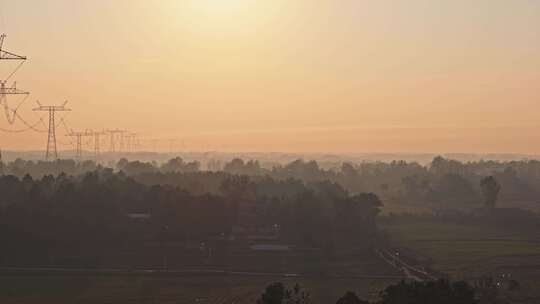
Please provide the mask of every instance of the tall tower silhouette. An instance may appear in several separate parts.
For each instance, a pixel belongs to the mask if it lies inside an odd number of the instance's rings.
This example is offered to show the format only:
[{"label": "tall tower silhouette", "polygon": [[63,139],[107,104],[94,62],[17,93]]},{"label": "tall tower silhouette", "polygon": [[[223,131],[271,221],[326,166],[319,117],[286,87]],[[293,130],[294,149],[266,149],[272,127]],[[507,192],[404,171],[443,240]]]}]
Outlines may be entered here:
[{"label": "tall tower silhouette", "polygon": [[76,159],[81,160],[83,151],[82,146],[82,138],[85,137],[89,136],[93,136],[93,134],[87,131],[88,130],[77,132],[76,132],[72,130],[65,136],[75,137],[76,139],[76,144],[75,155]]},{"label": "tall tower silhouette", "polygon": [[120,143],[117,148],[117,139],[120,139],[116,136],[118,135],[121,137],[128,131],[124,130],[114,129],[111,129],[104,131],[109,134],[110,138],[110,143],[109,152],[121,152],[122,148]]},{"label": "tall tower silhouette", "polygon": [[67,100],[60,106],[45,106],[41,105],[38,100],[39,107],[33,109],[33,111],[45,111],[49,113],[48,137],[46,151],[45,160],[49,160],[51,156],[54,156],[54,160],[58,158],[56,136],[55,113],[63,111],[72,111],[65,107]]},{"label": "tall tower silhouette", "polygon": [[93,131],[89,133],[94,137],[94,151],[96,159],[96,161],[100,154],[100,149],[101,135],[105,135],[107,133],[104,131]]},{"label": "tall tower silhouette", "polygon": [[20,62],[12,72],[4,79],[0,80],[0,103],[3,107],[5,112],[6,118],[9,124],[13,124],[17,116],[17,109],[10,109],[7,99],[7,95],[25,95],[27,98],[29,94],[28,92],[17,89],[15,81],[11,86],[7,83],[15,74],[18,70],[24,63],[28,59],[24,56],[18,55],[11,52],[6,51],[3,47],[6,36],[4,33],[0,37],[0,60],[20,61]]},{"label": "tall tower silhouette", "polygon": [[122,134],[122,138],[121,136],[122,141],[121,144],[126,149],[121,151],[121,152],[130,153],[134,152],[134,151],[139,145],[138,134],[136,133],[128,133],[126,134]]}]

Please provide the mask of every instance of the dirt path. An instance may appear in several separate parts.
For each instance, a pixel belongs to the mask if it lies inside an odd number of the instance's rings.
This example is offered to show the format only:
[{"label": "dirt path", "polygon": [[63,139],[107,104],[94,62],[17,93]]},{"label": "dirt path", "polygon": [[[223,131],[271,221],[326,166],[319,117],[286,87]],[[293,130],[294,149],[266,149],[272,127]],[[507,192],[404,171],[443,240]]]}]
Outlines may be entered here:
[{"label": "dirt path", "polygon": [[422,269],[412,266],[408,264],[400,258],[398,254],[393,254],[386,249],[375,249],[376,254],[388,264],[404,274],[408,279],[414,280],[419,282],[433,280],[437,280],[436,276]]}]

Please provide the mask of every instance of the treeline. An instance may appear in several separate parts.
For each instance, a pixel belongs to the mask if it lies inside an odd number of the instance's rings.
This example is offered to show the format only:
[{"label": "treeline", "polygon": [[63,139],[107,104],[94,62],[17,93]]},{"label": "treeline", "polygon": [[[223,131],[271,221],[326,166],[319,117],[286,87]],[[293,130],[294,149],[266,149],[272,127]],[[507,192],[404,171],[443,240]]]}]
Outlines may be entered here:
[{"label": "treeline", "polygon": [[[414,162],[410,163],[402,161],[352,164],[344,163],[339,167],[331,169],[322,169],[316,161],[297,160],[285,165],[277,165],[271,168],[263,168],[258,161],[236,159],[224,164],[210,161],[206,166],[208,170],[202,170],[201,164],[196,161],[187,162],[178,157],[161,164],[150,162],[130,161],[123,159],[109,166],[130,176],[144,176],[146,182],[155,183],[180,184],[171,177],[178,173],[219,172],[235,175],[244,175],[261,178],[267,176],[275,180],[295,179],[304,182],[314,182],[329,181],[338,184],[350,193],[377,193],[381,198],[400,202],[460,204],[464,205],[477,206],[483,201],[480,181],[487,176],[493,176],[501,186],[500,199],[508,201],[532,201],[540,199],[540,160],[502,162],[492,161],[467,162],[467,163],[436,157],[430,164],[423,166]],[[3,166],[3,172],[23,178],[26,173],[39,178],[48,174],[58,175],[63,172],[69,175],[77,175],[100,168],[93,161],[77,162],[70,160],[61,160],[54,162],[37,162],[17,160]],[[201,188],[216,188],[220,185],[206,179],[204,185],[198,183]],[[169,178],[158,175],[153,181],[150,175],[158,173],[169,174]],[[209,181],[213,186],[207,185]]]},{"label": "treeline", "polygon": [[[507,292],[514,292],[519,290],[519,284],[515,282],[509,286],[504,287],[499,285],[479,286],[473,286],[464,281],[451,282],[446,280],[438,280],[436,281],[419,282],[413,281],[402,281],[396,284],[390,285],[380,292],[377,300],[373,301],[369,301],[362,299],[354,292],[348,291],[336,301],[336,304],[431,304],[476,304],[480,303],[501,304],[510,303],[506,300],[508,297]],[[307,304],[319,302],[313,298],[309,290],[296,283],[293,287],[289,287],[279,281],[268,285],[258,299],[256,304]]]},{"label": "treeline", "polygon": [[[261,231],[276,230],[281,241],[298,246],[320,248],[331,254],[342,248],[352,249],[369,247],[376,240],[377,232],[375,221],[381,203],[376,195],[367,193],[352,195],[338,185],[330,182],[304,183],[294,180],[280,181],[269,178],[257,179],[220,173],[187,173],[180,185],[162,184],[144,184],[120,172],[116,173],[111,169],[102,168],[79,176],[63,174],[57,176],[47,175],[37,180],[26,174],[22,179],[8,174],[0,177],[0,242],[10,245],[0,251],[0,258],[6,264],[24,255],[30,255],[35,259],[42,259],[56,252],[76,249],[81,252],[94,252],[98,248],[118,248],[128,243],[135,248],[162,242],[182,244],[218,238],[225,239],[232,235],[235,226],[248,227]],[[206,193],[198,188],[197,183],[206,184],[206,180],[213,182],[220,181],[216,191]],[[243,217],[242,210],[250,210],[247,219]],[[163,177],[168,175],[163,173],[151,173]]]},{"label": "treeline", "polygon": [[423,166],[414,162],[410,163],[402,161],[353,164],[344,162],[340,167],[327,170],[321,169],[316,161],[308,161],[298,160],[283,166],[277,166],[270,169],[261,168],[257,161],[244,161],[237,159],[225,164],[223,170],[233,174],[243,174],[260,176],[268,175],[278,179],[294,178],[309,181],[328,180],[339,184],[352,193],[369,192],[375,192],[386,200],[391,199],[403,202],[458,203],[473,204],[482,203],[483,199],[482,195],[481,180],[487,176],[493,176],[501,186],[500,200],[535,200],[540,199],[540,161],[533,160],[505,162],[489,161],[469,162],[465,163],[436,156],[430,164]]},{"label": "treeline", "polygon": [[106,165],[98,164],[94,161],[90,160],[78,161],[71,159],[60,159],[52,161],[36,161],[19,159],[6,163],[0,163],[0,172],[5,175],[12,175],[21,178],[27,175],[38,178],[48,175],[56,176],[62,173],[75,176],[105,168],[111,168],[119,171],[123,171],[129,175],[135,175],[143,173],[158,172],[196,172],[201,171],[200,163],[196,161],[188,162],[184,162],[181,158],[176,157],[161,165],[156,162],[151,162],[129,161],[125,159],[121,159],[117,162],[111,162]]},{"label": "treeline", "polygon": [[[277,165],[271,168],[264,168],[255,160],[244,161],[240,159],[235,159],[221,166],[213,164],[212,168],[218,172],[262,178],[266,176],[276,180],[296,179],[307,183],[325,181],[336,183],[351,193],[375,193],[387,201],[391,200],[403,203],[428,203],[434,206],[464,206],[479,207],[484,201],[481,183],[482,179],[488,176],[493,176],[500,186],[499,200],[510,201],[535,201],[540,199],[540,161],[530,160],[506,162],[484,161],[464,163],[436,156],[430,164],[423,166],[414,162],[409,163],[402,161],[352,164],[344,163],[339,167],[328,169],[321,168],[316,161],[297,160],[285,165]],[[146,164],[147,170],[140,170],[144,163],[123,161],[117,168],[132,176],[145,176],[145,181],[152,182],[149,174],[158,172],[172,174],[180,172],[197,172],[195,164],[187,165],[180,159],[173,159],[161,166]],[[158,182],[174,183],[174,177],[170,176]]]}]

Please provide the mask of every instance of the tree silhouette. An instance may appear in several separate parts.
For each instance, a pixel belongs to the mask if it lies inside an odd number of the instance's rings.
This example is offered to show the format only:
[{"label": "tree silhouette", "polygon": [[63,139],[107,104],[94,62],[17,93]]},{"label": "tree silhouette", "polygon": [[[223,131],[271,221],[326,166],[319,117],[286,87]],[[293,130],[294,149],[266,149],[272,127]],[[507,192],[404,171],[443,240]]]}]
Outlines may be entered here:
[{"label": "tree silhouette", "polygon": [[369,302],[359,299],[357,295],[354,292],[348,291],[346,294],[337,300],[336,304],[369,304]]},{"label": "tree silhouette", "polygon": [[285,297],[285,291],[286,293],[285,286],[280,282],[276,282],[278,283],[273,283],[266,287],[265,291],[257,301],[257,304],[281,304]]},{"label": "tree silhouette", "polygon": [[474,304],[478,303],[475,297],[475,290],[465,282],[459,282],[451,283],[445,280],[422,282],[408,282],[402,281],[401,283],[387,287],[381,294],[381,299],[380,304],[459,304]]},{"label": "tree silhouette", "polygon": [[275,282],[266,287],[265,291],[257,301],[257,304],[308,304],[310,301],[310,293],[302,288],[297,284],[291,289],[286,288],[284,284],[280,282]]},{"label": "tree silhouette", "polygon": [[496,204],[497,198],[501,188],[500,184],[497,181],[493,176],[490,176],[486,177],[481,180],[480,185],[485,202],[485,206],[489,208],[494,208]]}]

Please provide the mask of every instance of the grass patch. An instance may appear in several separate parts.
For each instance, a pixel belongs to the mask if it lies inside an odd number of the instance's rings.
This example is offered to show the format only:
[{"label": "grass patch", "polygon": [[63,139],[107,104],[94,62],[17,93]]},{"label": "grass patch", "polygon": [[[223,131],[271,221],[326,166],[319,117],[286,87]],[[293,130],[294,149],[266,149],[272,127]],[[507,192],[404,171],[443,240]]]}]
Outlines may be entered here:
[{"label": "grass patch", "polygon": [[[297,282],[309,290],[312,295],[313,303],[333,303],[348,290],[353,290],[363,297],[373,299],[377,297],[378,292],[396,280],[340,279],[308,278],[254,277],[226,276],[151,277],[147,276],[28,276],[4,277],[0,276],[1,291],[0,296],[0,303],[23,303],[27,304],[40,303],[70,304],[75,303],[184,303],[219,304],[226,303],[253,304],[269,283],[280,281],[292,285]],[[5,292],[15,287],[19,290],[15,293]]]},{"label": "grass patch", "polygon": [[495,271],[500,267],[507,265],[509,257],[513,257],[512,263],[536,265],[540,250],[539,233],[533,230],[528,234],[513,232],[500,227],[442,222],[435,220],[420,220],[416,221],[408,220],[381,224],[381,226],[397,246],[409,248],[421,255],[429,257],[433,260],[432,267],[456,277],[462,277]]}]

